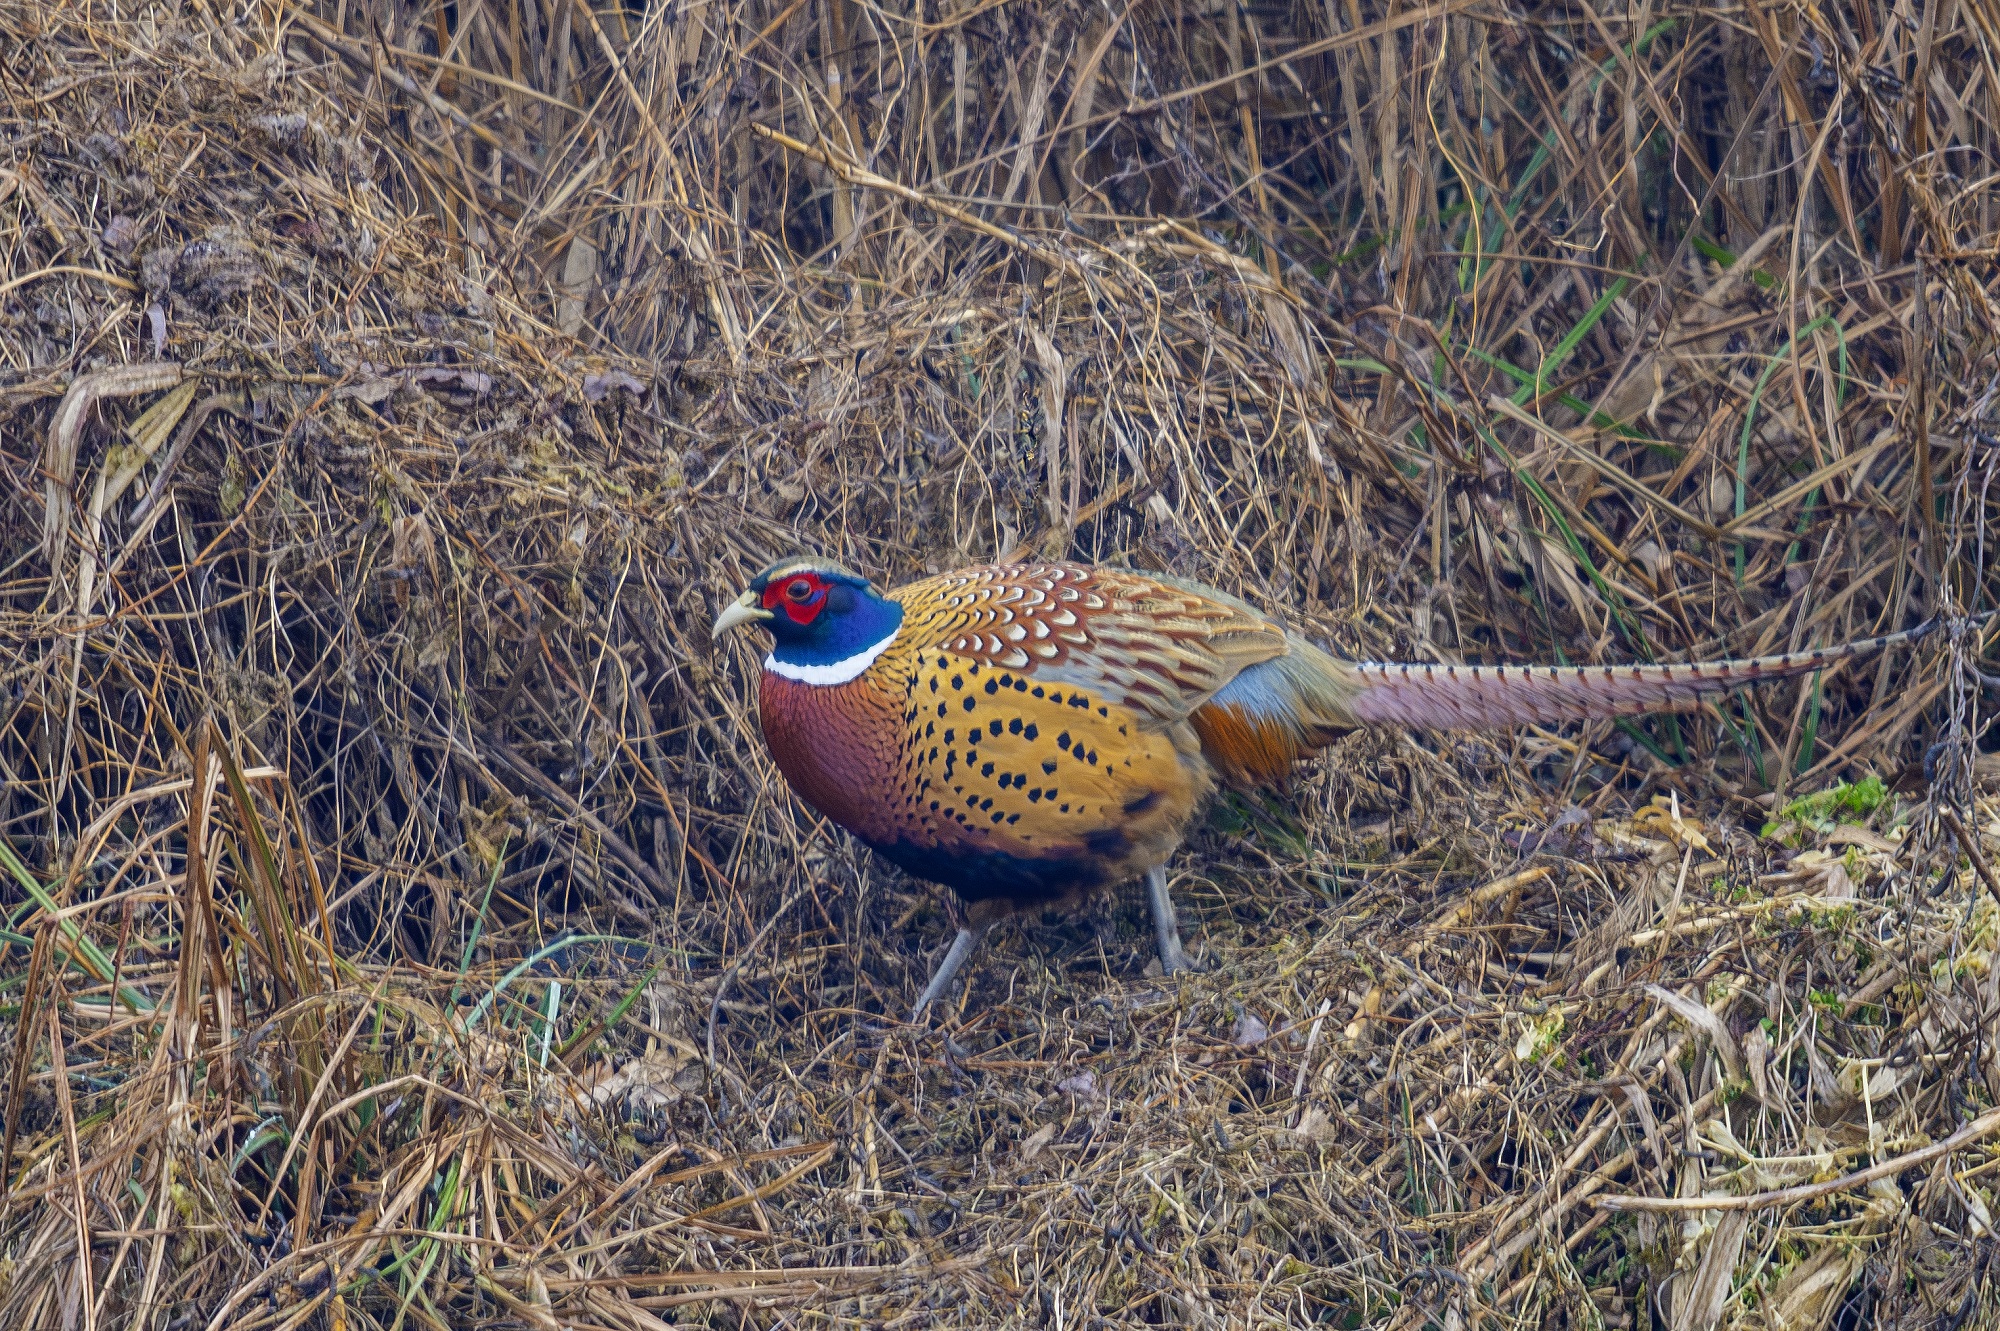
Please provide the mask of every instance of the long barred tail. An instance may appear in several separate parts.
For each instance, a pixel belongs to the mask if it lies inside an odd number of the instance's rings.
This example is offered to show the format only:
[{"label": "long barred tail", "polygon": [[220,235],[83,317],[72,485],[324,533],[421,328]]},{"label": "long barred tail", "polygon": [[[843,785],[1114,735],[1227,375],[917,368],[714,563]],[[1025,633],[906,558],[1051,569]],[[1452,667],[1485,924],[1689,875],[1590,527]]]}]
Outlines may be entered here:
[{"label": "long barred tail", "polygon": [[[1936,618],[1909,630],[1838,646],[1751,659],[1699,663],[1570,667],[1354,663],[1332,661],[1344,707],[1356,721],[1373,725],[1402,725],[1441,729],[1480,730],[1517,724],[1599,718],[1692,707],[1702,697],[1768,681],[1807,674],[1830,665],[1923,638],[1939,626]],[[1973,617],[1979,624],[1992,617],[1993,611]]]},{"label": "long barred tail", "polygon": [[[1293,635],[1287,654],[1247,667],[1189,716],[1205,754],[1226,782],[1249,787],[1283,779],[1295,764],[1359,724],[1479,731],[1526,723],[1580,720],[1689,708],[1701,698],[1768,681],[1807,674],[1833,664],[1923,638],[1939,626],[1936,619],[1906,631],[1812,651],[1741,660],[1680,664],[1567,667],[1357,663],[1339,660]],[[1986,624],[1997,612],[1988,611],[1972,617],[1972,624]]]}]

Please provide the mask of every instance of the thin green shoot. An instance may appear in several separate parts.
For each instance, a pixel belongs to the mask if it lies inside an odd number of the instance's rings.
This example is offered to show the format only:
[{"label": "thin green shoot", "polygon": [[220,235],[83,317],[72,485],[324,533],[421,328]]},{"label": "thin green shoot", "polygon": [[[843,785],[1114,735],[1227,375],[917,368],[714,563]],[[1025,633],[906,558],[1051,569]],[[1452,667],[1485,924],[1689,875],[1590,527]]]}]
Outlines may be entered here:
[{"label": "thin green shoot", "polygon": [[1718,710],[1728,724],[1742,750],[1751,759],[1760,787],[1770,789],[1766,766],[1754,719],[1747,696],[1739,695],[1737,699],[1743,716],[1743,725],[1739,727],[1728,721],[1727,714]]},{"label": "thin green shoot", "polygon": [[618,1025],[636,1003],[639,997],[664,968],[666,963],[662,961],[654,965],[622,998],[599,1028],[587,1026],[573,1033],[556,1051],[558,1058],[566,1061],[578,1048],[606,1035]]},{"label": "thin green shoot", "polygon": [[1821,718],[1823,672],[1814,672],[1812,679],[1812,692],[1799,756],[1795,765],[1795,774],[1803,776],[1811,769],[1816,749],[1817,732]]},{"label": "thin green shoot", "polygon": [[546,1070],[552,1041],[553,1031],[560,1007],[561,983],[560,979],[552,979],[548,987],[545,1005],[541,1020],[540,1045],[538,1064],[541,1069]]},{"label": "thin green shoot", "polygon": [[476,947],[483,933],[483,927],[505,860],[508,838],[503,836],[486,889],[463,950],[456,978],[446,1005],[448,1009],[455,1008]]},{"label": "thin green shoot", "polygon": [[[75,968],[101,983],[111,983],[116,972],[113,963],[72,917],[64,916],[53,897],[16,854],[5,838],[0,838],[0,862],[24,889],[38,908],[51,917],[56,917],[59,927],[71,946],[65,950]],[[136,989],[121,985],[117,996],[134,1015],[153,1012],[156,1006]],[[32,943],[32,939],[15,934],[7,940]]]},{"label": "thin green shoot", "polygon": [[[1725,268],[1731,267],[1739,260],[1736,254],[1696,232],[1688,240],[1698,252]],[[1761,290],[1772,291],[1778,287],[1779,281],[1776,277],[1759,269],[1752,269],[1751,279]]]},{"label": "thin green shoot", "polygon": [[1534,498],[1560,534],[1570,555],[1584,570],[1606,605],[1626,642],[1648,662],[1655,660],[1655,655],[1640,625],[1631,616],[1621,596],[1602,575],[1551,496],[1499,441],[1489,426],[1478,427],[1480,435]]},{"label": "thin green shoot", "polygon": [[[1735,474],[1735,516],[1740,518],[1747,510],[1747,483],[1751,438],[1762,397],[1776,371],[1802,339],[1827,326],[1834,330],[1838,344],[1837,393],[1844,397],[1848,366],[1847,349],[1844,330],[1834,316],[1822,315],[1802,327],[1785,341],[1785,345],[1768,359],[1753,388],[1739,438],[1739,449]],[[1746,548],[1742,542],[1736,542],[1733,555],[1735,578],[1738,588],[1743,585],[1746,572]]]},{"label": "thin green shoot", "polygon": [[1621,276],[1611,284],[1593,305],[1553,348],[1537,369],[1531,382],[1516,390],[1510,400],[1518,406],[1541,396],[1545,389],[1548,375],[1564,364],[1582,340],[1630,285],[1631,277]]},{"label": "thin green shoot", "polygon": [[482,1022],[503,991],[541,961],[573,946],[589,943],[614,943],[651,947],[641,941],[617,935],[568,935],[544,946],[509,970],[477,1004],[465,1020],[464,1027],[468,1033]]},{"label": "thin green shoot", "polygon": [[233,1157],[230,1171],[232,1178],[252,1155],[267,1146],[280,1142],[289,1142],[291,1135],[290,1127],[282,1114],[272,1114],[260,1121]]}]

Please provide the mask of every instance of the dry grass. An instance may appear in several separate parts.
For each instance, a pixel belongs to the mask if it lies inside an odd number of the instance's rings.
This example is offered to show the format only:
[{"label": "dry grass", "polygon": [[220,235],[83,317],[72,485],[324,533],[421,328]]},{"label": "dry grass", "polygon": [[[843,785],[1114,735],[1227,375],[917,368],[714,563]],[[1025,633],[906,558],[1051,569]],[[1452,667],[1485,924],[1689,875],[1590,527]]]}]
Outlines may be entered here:
[{"label": "dry grass", "polygon": [[[2000,15],[1989,0],[1930,6],[1030,5],[675,0],[648,9],[545,3],[35,6],[4,0],[0,23],[0,1000],[6,1004],[0,1326],[80,1328],[1297,1325],[1827,1328],[1994,1325],[2000,806],[1980,798],[1978,630],[1682,720],[1483,737],[1356,736],[1282,799],[1220,806],[1174,869],[1201,976],[1153,981],[1137,902],[1112,922],[1034,921],[998,934],[966,1002],[927,1030],[903,1022],[951,913],[795,803],[754,735],[752,656],[710,647],[709,609],[768,558],[806,547],[889,580],[1024,549],[1172,569],[1242,591],[1351,655],[1581,662],[1742,654],[1841,640],[1991,603]],[[1735,1210],[1685,1204],[1794,1188]]]}]

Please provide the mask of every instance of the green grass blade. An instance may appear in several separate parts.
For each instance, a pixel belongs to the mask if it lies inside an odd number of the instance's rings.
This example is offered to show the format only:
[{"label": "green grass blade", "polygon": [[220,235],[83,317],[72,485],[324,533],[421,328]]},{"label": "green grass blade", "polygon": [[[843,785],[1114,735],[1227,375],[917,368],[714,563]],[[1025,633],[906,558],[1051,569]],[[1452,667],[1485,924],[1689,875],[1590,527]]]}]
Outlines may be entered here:
[{"label": "green grass blade", "polygon": [[483,933],[483,925],[504,864],[507,838],[503,836],[487,886],[469,936],[462,953],[457,975],[447,1003],[447,1008],[455,1008],[476,946]]},{"label": "green grass blade", "polygon": [[1823,672],[1815,672],[1812,678],[1813,686],[1800,754],[1795,766],[1795,773],[1802,776],[1811,769],[1816,749],[1817,733],[1821,716]]},{"label": "green grass blade", "polygon": [[1630,284],[1631,277],[1621,276],[1607,289],[1578,322],[1555,346],[1537,369],[1531,383],[1517,389],[1511,400],[1518,406],[1542,395],[1549,375],[1565,363],[1581,341],[1610,308],[1612,304]]},{"label": "green grass blade", "polygon": [[[1762,396],[1776,371],[1801,340],[1823,327],[1832,327],[1837,330],[1841,351],[1841,381],[1844,387],[1846,363],[1846,346],[1844,332],[1833,316],[1822,315],[1801,328],[1786,340],[1786,344],[1768,359],[1753,388],[1740,434],[1735,477],[1735,498],[1734,515],[1740,518],[1747,509],[1747,483],[1751,437]],[[1734,545],[1734,568],[1736,584],[1740,588],[1744,582],[1746,567],[1746,547],[1741,541]]]},{"label": "green grass blade", "polygon": [[602,1024],[601,1029],[583,1028],[573,1033],[556,1051],[556,1056],[565,1061],[578,1048],[610,1033],[630,1011],[640,996],[664,968],[664,961],[654,965],[622,998]]},{"label": "green grass blade", "polygon": [[616,943],[651,947],[641,941],[617,935],[571,935],[544,946],[509,970],[479,1002],[466,1020],[465,1026],[468,1031],[480,1024],[504,990],[542,960],[576,945],[588,943]]},{"label": "green grass blade", "polygon": [[[101,983],[110,983],[117,972],[113,962],[76,922],[73,918],[63,917],[56,922],[70,944],[69,959],[80,971]],[[52,917],[60,914],[60,908],[53,897],[20,859],[6,840],[0,838],[0,862],[31,897],[35,906]],[[134,1015],[155,1011],[155,1005],[130,987],[120,986],[118,997]],[[24,936],[16,935],[7,941],[33,942]]]}]

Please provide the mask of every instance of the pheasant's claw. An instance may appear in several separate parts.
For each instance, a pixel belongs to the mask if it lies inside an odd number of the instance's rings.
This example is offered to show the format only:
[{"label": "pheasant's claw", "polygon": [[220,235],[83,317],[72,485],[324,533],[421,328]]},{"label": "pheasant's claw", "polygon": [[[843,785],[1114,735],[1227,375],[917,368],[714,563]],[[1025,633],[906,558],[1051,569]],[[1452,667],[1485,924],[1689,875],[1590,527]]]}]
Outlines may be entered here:
[{"label": "pheasant's claw", "polygon": [[1181,942],[1175,912],[1169,893],[1164,869],[1156,866],[1147,873],[1148,898],[1155,924],[1159,961],[1162,974],[1169,975],[1193,971],[1198,969],[1185,952]]},{"label": "pheasant's claw", "polygon": [[987,929],[982,926],[978,928],[961,928],[916,1005],[912,1014],[912,1021],[921,1021],[930,1005],[945,994],[957,973],[983,940]]}]

